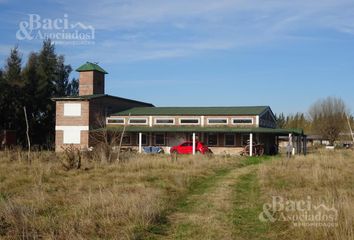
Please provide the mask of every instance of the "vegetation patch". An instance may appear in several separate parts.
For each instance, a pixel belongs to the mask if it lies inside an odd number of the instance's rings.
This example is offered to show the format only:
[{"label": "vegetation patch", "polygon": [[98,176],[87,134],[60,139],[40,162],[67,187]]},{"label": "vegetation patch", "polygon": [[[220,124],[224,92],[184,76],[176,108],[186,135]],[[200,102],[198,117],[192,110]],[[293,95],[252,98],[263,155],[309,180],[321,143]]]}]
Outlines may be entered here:
[{"label": "vegetation patch", "polygon": [[235,238],[237,237],[241,237],[245,239],[268,239],[266,233],[270,230],[270,226],[266,223],[261,222],[258,217],[262,210],[262,203],[260,199],[261,195],[257,177],[257,173],[253,171],[252,173],[247,174],[240,177],[238,182],[234,187],[235,190],[234,195],[234,210],[232,215],[234,227],[233,233]]}]

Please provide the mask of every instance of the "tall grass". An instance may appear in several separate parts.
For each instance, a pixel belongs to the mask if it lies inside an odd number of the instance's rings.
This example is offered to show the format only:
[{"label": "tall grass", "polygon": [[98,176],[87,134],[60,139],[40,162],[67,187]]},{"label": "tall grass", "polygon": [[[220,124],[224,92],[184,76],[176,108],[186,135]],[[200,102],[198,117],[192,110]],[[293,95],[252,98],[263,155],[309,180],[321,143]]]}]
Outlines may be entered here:
[{"label": "tall grass", "polygon": [[273,225],[275,233],[272,239],[354,239],[354,177],[353,173],[354,169],[354,154],[352,150],[331,152],[327,151],[321,151],[306,157],[302,156],[298,156],[289,160],[275,161],[260,166],[260,181],[262,188],[264,203],[269,202],[272,196],[281,196],[285,199],[290,200],[306,200],[309,195],[312,201],[316,204],[322,203],[329,207],[333,206],[337,209],[338,213],[337,227],[312,227],[306,226],[300,227],[282,222],[275,222]]},{"label": "tall grass", "polygon": [[132,155],[124,162],[108,164],[91,158],[82,158],[81,169],[68,170],[61,165],[63,156],[50,152],[40,152],[32,153],[30,165],[26,158],[26,153],[19,151],[0,152],[0,239],[134,239],[139,238],[143,232],[157,220],[165,209],[177,199],[188,191],[188,186],[197,179],[212,175],[216,170],[234,164],[237,159],[219,157],[210,159],[202,156],[195,157],[189,156],[179,158],[177,161],[172,161],[167,155]]}]

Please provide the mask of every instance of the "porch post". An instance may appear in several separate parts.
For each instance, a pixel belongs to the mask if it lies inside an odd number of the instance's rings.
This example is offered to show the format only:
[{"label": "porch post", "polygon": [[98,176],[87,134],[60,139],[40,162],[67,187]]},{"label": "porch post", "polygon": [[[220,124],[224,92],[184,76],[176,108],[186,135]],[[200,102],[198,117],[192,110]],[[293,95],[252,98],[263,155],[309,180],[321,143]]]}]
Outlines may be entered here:
[{"label": "porch post", "polygon": [[192,145],[192,152],[194,156],[195,154],[196,147],[196,143],[195,139],[196,141],[196,136],[195,132],[193,132],[192,139],[193,144]]},{"label": "porch post", "polygon": [[250,147],[249,151],[250,153],[249,152],[250,156],[253,156],[253,133],[250,133]]},{"label": "porch post", "polygon": [[143,133],[139,132],[139,138],[138,145],[139,143],[138,152],[141,153],[142,153],[142,134]]}]

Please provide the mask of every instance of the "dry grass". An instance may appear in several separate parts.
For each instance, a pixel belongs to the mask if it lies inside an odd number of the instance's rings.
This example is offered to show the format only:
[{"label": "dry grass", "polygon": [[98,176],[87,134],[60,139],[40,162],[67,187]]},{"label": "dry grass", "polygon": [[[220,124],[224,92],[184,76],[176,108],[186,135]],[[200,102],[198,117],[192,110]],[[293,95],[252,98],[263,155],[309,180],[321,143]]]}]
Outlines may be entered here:
[{"label": "dry grass", "polygon": [[354,151],[346,150],[348,151],[334,151],[336,152],[322,151],[305,157],[301,156],[289,160],[275,161],[260,166],[259,177],[262,189],[264,202],[271,202],[272,196],[279,196],[289,200],[306,200],[309,195],[315,205],[322,203],[329,207],[334,206],[338,211],[338,227],[296,227],[289,223],[283,222],[277,222],[273,223],[274,231],[273,239],[354,239],[354,177],[353,173],[354,167]]},{"label": "dry grass", "polygon": [[62,157],[50,152],[33,153],[31,166],[26,159],[26,154],[20,151],[0,152],[0,239],[135,239],[141,237],[145,230],[158,219],[162,212],[169,208],[174,201],[188,191],[188,187],[194,180],[214,174],[216,169],[225,168],[235,163],[235,159],[219,157],[211,159],[200,156],[198,158],[186,157],[173,161],[167,156],[134,155],[124,162],[107,164],[82,158],[81,169],[65,170],[61,162]]}]

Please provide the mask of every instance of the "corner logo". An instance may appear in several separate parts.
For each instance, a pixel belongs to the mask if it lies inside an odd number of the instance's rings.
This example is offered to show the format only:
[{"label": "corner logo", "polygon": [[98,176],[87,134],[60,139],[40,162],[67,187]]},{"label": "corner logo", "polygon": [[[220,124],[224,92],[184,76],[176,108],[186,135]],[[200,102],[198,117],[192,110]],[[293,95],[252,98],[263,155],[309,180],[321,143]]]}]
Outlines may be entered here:
[{"label": "corner logo", "polygon": [[95,35],[95,31],[94,27],[90,25],[86,25],[80,22],[71,23],[69,20],[68,14],[64,14],[63,18],[50,19],[48,18],[41,18],[41,16],[37,14],[28,14],[28,21],[20,21],[18,30],[16,33],[16,38],[19,40],[39,40],[50,39],[58,44],[68,44],[83,45],[94,44]]},{"label": "corner logo", "polygon": [[324,204],[314,205],[312,199],[309,195],[306,200],[284,200],[284,198],[279,196],[272,196],[272,203],[267,203],[263,205],[263,211],[259,215],[259,220],[263,222],[271,222],[273,223],[277,221],[287,222],[291,222],[295,226],[303,226],[326,227],[336,227],[338,224],[338,211],[333,207],[329,207]]}]

